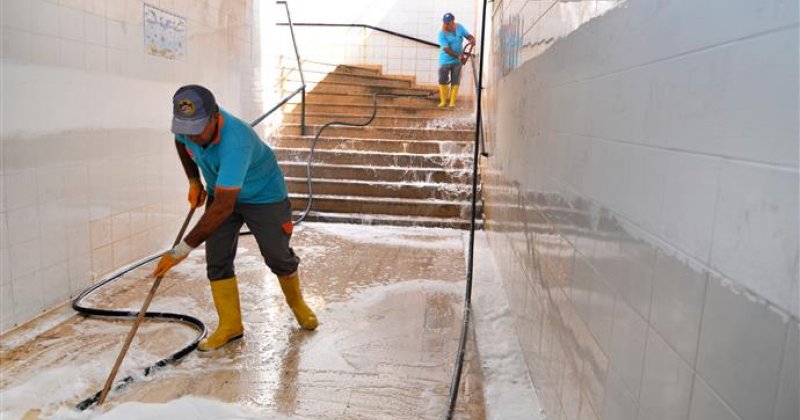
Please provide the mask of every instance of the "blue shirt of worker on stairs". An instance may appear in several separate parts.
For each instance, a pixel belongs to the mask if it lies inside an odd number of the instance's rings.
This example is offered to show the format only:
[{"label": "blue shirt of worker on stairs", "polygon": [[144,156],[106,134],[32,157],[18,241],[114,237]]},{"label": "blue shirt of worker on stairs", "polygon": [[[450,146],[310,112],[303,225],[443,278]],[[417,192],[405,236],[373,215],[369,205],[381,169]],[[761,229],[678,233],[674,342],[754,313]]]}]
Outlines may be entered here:
[{"label": "blue shirt of worker on stairs", "polygon": [[449,32],[443,29],[439,31],[438,42],[440,46],[439,51],[439,66],[449,64],[460,64],[461,62],[458,58],[448,54],[445,50],[446,47],[453,51],[459,56],[463,53],[463,40],[466,38],[471,36],[464,26],[455,22],[455,31]]}]

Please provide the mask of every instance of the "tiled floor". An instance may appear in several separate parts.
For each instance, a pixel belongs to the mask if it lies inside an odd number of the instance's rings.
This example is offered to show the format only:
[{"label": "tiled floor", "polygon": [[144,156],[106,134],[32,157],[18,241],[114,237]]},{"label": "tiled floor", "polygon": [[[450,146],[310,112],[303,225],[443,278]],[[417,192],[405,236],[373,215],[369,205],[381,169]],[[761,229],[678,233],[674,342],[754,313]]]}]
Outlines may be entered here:
[{"label": "tiled floor", "polygon": [[[188,394],[254,407],[296,418],[396,419],[441,418],[446,409],[452,365],[458,341],[464,282],[463,231],[344,225],[308,224],[297,227],[292,245],[301,257],[301,279],[308,302],[315,309],[322,324],[316,332],[300,331],[283,299],[275,276],[264,266],[252,236],[241,237],[237,265],[246,334],[244,339],[215,353],[192,353],[177,366],[168,367],[110,396],[108,407],[127,401],[166,402]],[[0,338],[0,354],[4,372],[0,380],[6,410],[22,413],[34,408],[45,417],[92,394],[103,384],[131,322],[88,319],[61,310],[49,317],[57,324],[52,328],[43,327],[47,318]],[[165,279],[150,309],[195,314],[213,328],[216,320],[205,275],[202,251],[197,251]],[[129,374],[174,351],[193,338],[193,330],[175,324],[147,322],[137,335],[119,377]],[[150,287],[149,267],[137,270],[90,299],[98,305],[137,308]],[[485,419],[481,373],[471,339],[456,418]],[[20,344],[23,332],[42,331],[34,340]],[[26,403],[25,393],[40,395]]]}]

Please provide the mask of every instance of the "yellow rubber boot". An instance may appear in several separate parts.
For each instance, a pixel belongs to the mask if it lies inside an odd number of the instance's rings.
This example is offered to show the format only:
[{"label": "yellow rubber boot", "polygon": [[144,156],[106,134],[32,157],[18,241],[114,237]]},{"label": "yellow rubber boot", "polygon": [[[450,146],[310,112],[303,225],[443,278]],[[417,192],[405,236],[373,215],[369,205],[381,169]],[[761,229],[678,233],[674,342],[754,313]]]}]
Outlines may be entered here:
[{"label": "yellow rubber boot", "polygon": [[456,103],[456,97],[459,89],[459,85],[452,85],[450,91],[449,102],[449,106],[450,108],[454,108]]},{"label": "yellow rubber boot", "polygon": [[243,327],[241,317],[239,295],[236,276],[230,278],[211,281],[211,286],[212,294],[219,320],[218,328],[208,337],[198,345],[198,350],[203,351],[208,351],[217,349],[232,341],[242,337],[243,335]]},{"label": "yellow rubber boot", "polygon": [[316,329],[318,325],[318,321],[316,316],[310,308],[306,304],[302,296],[299,283],[299,274],[296,272],[289,275],[279,277],[279,282],[287,303],[292,310],[298,322],[303,329],[310,330]]},{"label": "yellow rubber boot", "polygon": [[449,85],[445,84],[440,84],[439,86],[440,102],[438,105],[439,108],[444,108],[446,105],[449,92]]}]

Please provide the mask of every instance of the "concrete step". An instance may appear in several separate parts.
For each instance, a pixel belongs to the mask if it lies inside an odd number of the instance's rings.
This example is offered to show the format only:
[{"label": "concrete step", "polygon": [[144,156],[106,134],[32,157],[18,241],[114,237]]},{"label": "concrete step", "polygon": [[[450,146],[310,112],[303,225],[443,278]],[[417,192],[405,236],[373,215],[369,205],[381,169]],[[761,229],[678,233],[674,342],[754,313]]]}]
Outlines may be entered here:
[{"label": "concrete step", "polygon": [[[322,133],[327,137],[340,137],[373,138],[405,140],[437,140],[470,141],[474,136],[474,131],[462,129],[434,129],[399,127],[375,127],[369,126],[359,127],[337,126],[329,126]],[[281,130],[281,134],[286,135],[299,135],[301,128],[299,124],[285,124]],[[306,124],[306,135],[316,134],[322,126],[318,125],[310,125]]]},{"label": "concrete step", "polygon": [[[323,212],[312,210],[305,220],[310,221],[333,223],[364,224],[375,225],[410,226],[462,229],[467,230],[470,228],[470,219],[410,216],[392,215],[339,213]],[[482,228],[482,219],[478,218],[476,224],[478,229]],[[303,209],[293,212],[296,219]]]},{"label": "concrete step", "polygon": [[[379,66],[363,66],[343,64],[336,65],[332,64],[319,62],[312,60],[304,60],[302,64],[304,74],[317,73],[321,73],[326,74],[334,72],[344,74],[350,74],[370,76],[378,76],[382,74]],[[290,72],[298,72],[295,61],[284,62],[284,67],[277,67],[278,70],[282,70],[284,75]]]},{"label": "concrete step", "polygon": [[[451,128],[473,130],[475,120],[471,117],[457,118],[448,118],[434,119],[426,117],[406,116],[376,116],[370,125],[374,127],[405,127],[428,128]],[[333,113],[312,113],[306,112],[306,123],[320,125],[335,121],[341,121],[357,123],[362,123],[368,120],[371,115],[352,115]],[[295,112],[284,115],[283,122],[291,124],[299,124],[301,120],[299,112]]]},{"label": "concrete step", "polygon": [[[409,88],[398,88],[365,84],[361,84],[342,82],[324,80],[316,83],[311,90],[311,92],[318,93],[360,94],[386,93],[393,94],[424,95],[434,95],[439,93],[426,89],[413,87]],[[294,80],[299,88],[300,85],[300,79]]]},{"label": "concrete step", "polygon": [[335,72],[340,73],[346,74],[367,75],[371,76],[374,75],[381,75],[382,73],[379,66],[371,67],[364,67],[353,65],[341,64],[336,67]]},{"label": "concrete step", "polygon": [[[359,197],[375,197],[413,199],[429,199],[447,201],[470,201],[471,184],[420,183],[350,180],[320,179],[314,178],[312,187],[315,194]],[[290,192],[301,194],[307,194],[308,190],[307,178],[287,177],[286,182]]]},{"label": "concrete step", "polygon": [[[342,165],[322,163],[314,163],[311,177],[315,179],[342,179],[372,181],[441,183],[464,184],[471,182],[471,172],[467,169],[410,168],[378,167],[358,165]],[[302,162],[280,161],[279,163],[286,177],[307,177],[306,163]]]},{"label": "concrete step", "polygon": [[[333,164],[390,167],[413,167],[418,168],[455,169],[472,168],[472,156],[468,154],[456,155],[446,155],[438,153],[424,154],[402,153],[388,153],[373,151],[334,150],[316,149],[314,155],[314,162]],[[274,148],[278,161],[307,162],[310,153],[310,149],[288,148]]]},{"label": "concrete step", "polygon": [[[306,95],[306,102],[340,104],[351,104],[372,105],[374,98],[374,94],[340,93],[325,93],[313,92]],[[418,106],[425,107],[438,104],[438,98],[424,94],[417,94],[408,96],[377,96],[377,103],[381,105],[395,105]],[[382,92],[378,95],[385,95]]]},{"label": "concrete step", "polygon": [[[435,118],[461,118],[472,114],[472,103],[457,103],[455,108],[439,108],[432,102],[430,106],[388,105],[382,104],[378,104],[377,109],[377,115],[382,116],[411,116]],[[353,115],[371,115],[373,108],[372,104],[341,104],[326,102],[306,101],[306,112],[323,113],[333,113]],[[296,105],[291,112],[299,112],[300,109],[298,101],[293,100],[291,103]]]},{"label": "concrete step", "polygon": [[[409,88],[414,86],[416,78],[414,76],[394,75],[387,75],[370,69],[347,66],[342,67],[341,69],[323,65],[303,68],[303,75],[306,82],[333,81],[371,85],[371,84],[394,87],[405,88]],[[284,68],[277,69],[282,72],[283,80],[294,81],[300,81],[300,75],[296,68]]]},{"label": "concrete step", "polygon": [[411,80],[381,76],[371,76],[351,74],[346,74],[330,73],[321,80],[333,82],[340,82],[365,85],[395,88],[412,88],[414,85]]},{"label": "concrete step", "polygon": [[[367,79],[394,80],[400,80],[415,84],[417,79],[416,76],[412,76],[401,74],[386,74],[381,70],[381,66],[364,67],[347,64],[340,64],[336,66],[329,64],[316,63],[311,65],[303,64],[303,74],[306,80],[312,80],[319,75],[323,76],[333,74],[337,74],[360,77]],[[299,78],[299,73],[296,68],[283,68],[284,74],[295,76],[295,73]]]},{"label": "concrete step", "polygon": [[[314,194],[349,196],[357,196],[410,199],[427,199],[461,201],[466,201],[470,200],[471,184],[414,183],[400,182],[349,180],[320,179],[314,178],[312,184]],[[307,177],[286,177],[287,187],[290,193],[307,194],[308,190]]]},{"label": "concrete step", "polygon": [[[439,153],[453,155],[472,154],[473,143],[464,141],[403,140],[372,139],[356,138],[337,138],[321,136],[318,140],[316,146],[316,150],[345,150],[372,151],[388,153],[395,153],[430,154]],[[270,138],[270,144],[274,147],[310,149],[313,140],[313,136],[294,136],[280,135]]]},{"label": "concrete step", "polygon": [[[346,213],[354,214],[362,213],[372,215],[378,214],[383,215],[414,216],[451,218],[462,217],[470,214],[471,203],[464,201],[455,201],[424,199],[405,199],[374,197],[328,195],[321,194],[314,194],[312,209],[321,212]],[[291,200],[293,209],[302,211],[306,205],[308,197],[304,194],[290,193],[289,196]]]}]

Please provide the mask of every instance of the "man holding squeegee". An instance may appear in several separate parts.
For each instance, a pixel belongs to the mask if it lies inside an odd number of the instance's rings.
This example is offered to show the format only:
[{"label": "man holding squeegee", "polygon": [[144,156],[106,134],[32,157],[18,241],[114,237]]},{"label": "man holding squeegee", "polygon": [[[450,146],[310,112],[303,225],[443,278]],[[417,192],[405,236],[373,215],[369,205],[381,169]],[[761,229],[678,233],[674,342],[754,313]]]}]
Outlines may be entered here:
[{"label": "man holding squeegee", "polygon": [[[202,352],[219,348],[243,335],[238,288],[234,265],[240,229],[245,222],[254,236],[267,266],[277,275],[286,300],[301,327],[312,331],[319,325],[316,316],[304,301],[300,289],[298,271],[299,259],[289,245],[292,232],[291,208],[283,175],[273,152],[258,136],[248,124],[219,108],[212,93],[200,85],[187,85],[178,89],[173,98],[173,119],[172,126],[177,152],[189,181],[189,201],[192,206],[201,206],[208,196],[205,213],[181,243],[162,256],[153,274],[161,277],[172,267],[178,264],[195,248],[205,241],[207,272],[219,321],[217,329],[197,346]],[[200,178],[201,171],[206,183],[205,189]]]}]

